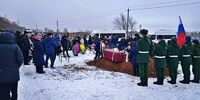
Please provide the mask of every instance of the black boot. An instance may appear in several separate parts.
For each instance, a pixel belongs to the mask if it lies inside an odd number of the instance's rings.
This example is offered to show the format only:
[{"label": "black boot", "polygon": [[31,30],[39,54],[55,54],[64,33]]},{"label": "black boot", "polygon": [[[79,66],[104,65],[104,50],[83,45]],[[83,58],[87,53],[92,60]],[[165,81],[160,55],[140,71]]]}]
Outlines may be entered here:
[{"label": "black boot", "polygon": [[161,78],[159,84],[157,85],[163,85],[164,78]]},{"label": "black boot", "polygon": [[161,81],[160,80],[158,77],[156,82],[153,82],[153,84],[157,84]]},{"label": "black boot", "polygon": [[36,67],[36,73],[39,73],[39,69],[40,68]]},{"label": "black boot", "polygon": [[139,86],[144,86],[144,83],[142,82],[136,84]]},{"label": "black boot", "polygon": [[163,85],[163,79],[159,78],[158,78],[156,82],[152,83],[158,85]]},{"label": "black boot", "polygon": [[195,79],[194,79],[189,82],[196,83],[200,83],[199,80]]},{"label": "black boot", "polygon": [[166,81],[169,83],[173,85],[174,84],[176,84],[176,81]]},{"label": "black boot", "polygon": [[45,71],[43,71],[43,67],[38,67],[39,71],[38,73],[41,74],[45,73]]},{"label": "black boot", "polygon": [[189,84],[189,81],[188,81],[183,80],[178,82],[185,84]]},{"label": "black boot", "polygon": [[144,84],[144,86],[148,86],[148,81],[145,81]]}]

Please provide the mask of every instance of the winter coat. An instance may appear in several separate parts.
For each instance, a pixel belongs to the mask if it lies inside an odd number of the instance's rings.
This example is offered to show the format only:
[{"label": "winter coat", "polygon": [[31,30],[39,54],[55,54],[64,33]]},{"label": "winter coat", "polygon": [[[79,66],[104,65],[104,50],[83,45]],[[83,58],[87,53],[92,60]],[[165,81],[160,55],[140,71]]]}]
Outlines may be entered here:
[{"label": "winter coat", "polygon": [[67,36],[63,35],[61,39],[61,44],[64,51],[68,49],[69,42],[69,38],[68,40]]},{"label": "winter coat", "polygon": [[180,53],[180,48],[177,43],[176,38],[175,40],[171,40],[170,44],[168,45],[167,52],[167,67],[173,69],[177,69],[178,68]]},{"label": "winter coat", "polygon": [[155,57],[155,64],[156,68],[163,68],[167,66],[166,58],[167,54],[167,45],[165,41],[163,40],[162,40],[157,44],[155,45],[155,49],[154,53]]},{"label": "winter coat", "polygon": [[121,51],[125,49],[127,44],[126,43],[126,39],[122,38],[119,43],[118,47],[119,51]]},{"label": "winter coat", "polygon": [[[186,42],[182,47],[181,49],[180,56],[181,65],[191,65],[192,63],[192,56],[191,58],[192,54],[192,46],[191,42]],[[189,55],[189,57],[183,57],[186,56]]]},{"label": "winter coat", "polygon": [[101,47],[101,43],[99,38],[96,38],[95,41],[95,46],[94,50],[97,51],[101,52],[100,51]]},{"label": "winter coat", "polygon": [[58,46],[60,43],[60,39],[59,35],[55,34],[57,35],[54,35],[54,39],[53,37],[54,40],[57,44]]},{"label": "winter coat", "polygon": [[136,61],[137,59],[137,55],[136,44],[137,42],[136,41],[132,41],[131,43],[131,47],[129,55],[130,60],[131,58],[131,63],[134,65],[138,65]]},{"label": "winter coat", "polygon": [[84,39],[84,45],[87,46],[88,46],[88,42],[86,38],[87,37],[82,38]]},{"label": "winter coat", "polygon": [[15,82],[20,80],[19,71],[19,69],[23,61],[23,56],[21,51],[17,44],[15,42],[15,37],[14,35],[10,33],[7,33],[3,32],[5,33],[0,33],[0,83],[4,83]]},{"label": "winter coat", "polygon": [[34,63],[36,67],[42,67],[44,64],[44,47],[42,43],[43,42],[35,39],[33,41],[34,48],[33,49],[33,63]]},{"label": "winter coat", "polygon": [[88,42],[88,45],[92,45],[93,43],[93,41],[90,35]]},{"label": "winter coat", "polygon": [[192,56],[193,66],[197,66],[200,67],[200,45],[198,44],[193,46],[193,51]]},{"label": "winter coat", "polygon": [[20,49],[21,50],[23,50],[23,45],[22,36],[18,34],[16,36],[16,42]]},{"label": "winter coat", "polygon": [[58,45],[56,43],[52,38],[47,36],[47,37],[44,38],[43,42],[45,53],[45,54],[49,55],[53,55],[56,54],[55,50]]},{"label": "winter coat", "polygon": [[143,63],[149,63],[150,59],[150,55],[153,53],[154,47],[152,41],[146,36],[138,40],[136,48],[138,54],[137,57],[137,62],[138,64]]},{"label": "winter coat", "polygon": [[25,52],[30,50],[31,48],[31,46],[28,36],[24,35],[22,38],[23,46],[23,51]]},{"label": "winter coat", "polygon": [[113,37],[112,40],[111,40],[113,45],[116,46],[118,42],[118,38],[117,37]]}]

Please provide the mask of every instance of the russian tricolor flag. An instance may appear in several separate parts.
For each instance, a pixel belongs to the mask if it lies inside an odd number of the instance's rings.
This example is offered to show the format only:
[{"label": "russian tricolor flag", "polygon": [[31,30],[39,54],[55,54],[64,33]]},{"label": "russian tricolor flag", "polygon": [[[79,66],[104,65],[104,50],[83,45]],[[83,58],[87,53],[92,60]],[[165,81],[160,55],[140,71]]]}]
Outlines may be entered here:
[{"label": "russian tricolor flag", "polygon": [[180,47],[182,47],[182,46],[185,42],[186,33],[184,28],[180,15],[179,17],[179,21],[180,19],[179,23],[177,35],[177,42]]}]

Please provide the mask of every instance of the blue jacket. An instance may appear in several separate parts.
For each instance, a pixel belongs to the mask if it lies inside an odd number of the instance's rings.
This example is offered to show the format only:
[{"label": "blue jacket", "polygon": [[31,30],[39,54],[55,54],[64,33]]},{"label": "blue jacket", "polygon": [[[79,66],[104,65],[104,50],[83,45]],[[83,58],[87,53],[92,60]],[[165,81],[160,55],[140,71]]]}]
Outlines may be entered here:
[{"label": "blue jacket", "polygon": [[136,44],[137,42],[136,41],[132,41],[131,44],[131,49],[129,55],[130,60],[131,58],[131,62],[133,65],[137,65],[136,61],[137,59],[137,55]]},{"label": "blue jacket", "polygon": [[56,43],[51,37],[47,36],[46,36],[43,41],[44,48],[46,56],[47,55],[55,55],[56,54],[55,49],[58,45]]},{"label": "blue jacket", "polygon": [[23,56],[21,51],[17,44],[15,42],[15,37],[14,35],[10,33],[4,32],[5,33],[0,33],[0,83],[4,83],[15,82],[19,81],[20,77],[19,76],[19,69],[23,61]]},{"label": "blue jacket", "polygon": [[112,37],[112,40],[111,40],[114,46],[116,46],[118,42],[118,38],[116,37]]},{"label": "blue jacket", "polygon": [[41,41],[37,40],[34,39],[33,42],[34,47],[33,52],[33,63],[34,63],[36,67],[42,67],[44,64],[44,49],[43,45]]},{"label": "blue jacket", "polygon": [[101,49],[100,44],[101,43],[99,38],[96,38],[95,41],[95,51],[100,51],[100,47]]},{"label": "blue jacket", "polygon": [[58,46],[60,43],[60,38],[57,34],[55,35],[54,36],[54,40],[57,44]]}]

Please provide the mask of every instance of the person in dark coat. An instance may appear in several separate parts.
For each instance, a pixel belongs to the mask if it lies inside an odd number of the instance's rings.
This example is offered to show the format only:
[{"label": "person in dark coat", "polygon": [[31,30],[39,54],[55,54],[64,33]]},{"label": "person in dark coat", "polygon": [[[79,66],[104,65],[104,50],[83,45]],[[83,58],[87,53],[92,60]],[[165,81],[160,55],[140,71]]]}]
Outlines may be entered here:
[{"label": "person in dark coat", "polygon": [[[63,50],[63,57],[64,55],[65,59],[67,54],[67,57],[70,57],[68,52],[69,46],[69,36],[67,35],[65,34],[67,33],[63,34],[62,38],[61,39],[61,43]],[[66,52],[66,56],[65,53],[65,51]]]},{"label": "person in dark coat", "polygon": [[118,43],[118,37],[117,36],[113,36],[111,42],[112,40],[112,47],[110,48],[116,48],[116,47]]},{"label": "person in dark coat", "polygon": [[130,60],[131,58],[131,63],[133,66],[133,70],[134,76],[139,76],[139,67],[136,61],[137,59],[137,54],[136,45],[137,41],[132,41],[131,43],[131,47],[129,55]]},{"label": "person in dark coat", "polygon": [[23,50],[23,44],[22,39],[22,35],[20,31],[16,31],[16,36],[15,34],[16,39],[16,42],[19,47],[22,52]]},{"label": "person in dark coat", "polygon": [[[18,94],[17,92],[18,88],[18,82],[20,79],[19,73],[19,69],[22,64],[23,60],[23,56],[21,51],[19,47],[18,46],[15,41],[15,37],[14,34],[5,32],[1,33],[0,34],[0,100],[17,100]],[[12,96],[10,96],[10,91],[11,93]]]},{"label": "person in dark coat", "polygon": [[177,75],[177,71],[179,62],[180,48],[177,43],[177,39],[176,38],[172,38],[169,43],[169,41],[168,41],[167,56],[167,66],[169,70],[169,75],[171,79],[171,80],[167,82],[171,84],[176,84]]},{"label": "person in dark coat", "polygon": [[154,62],[155,60],[156,73],[157,81],[155,82],[152,83],[158,85],[163,85],[164,77],[164,69],[167,65],[166,59],[167,53],[167,45],[164,39],[163,41],[163,38],[165,38],[161,35],[158,35],[158,42],[155,46],[155,50],[154,55],[155,55],[155,59]]},{"label": "person in dark coat", "polygon": [[125,37],[122,37],[122,38],[119,43],[118,47],[119,51],[120,51],[124,50],[127,46]]},{"label": "person in dark coat", "polygon": [[192,62],[193,68],[192,66],[192,71],[194,75],[194,79],[192,80],[191,81],[191,82],[196,83],[200,83],[200,46],[199,41],[195,39],[195,40],[192,41],[194,46],[193,47],[192,60],[193,64]]},{"label": "person in dark coat", "polygon": [[47,69],[48,65],[48,61],[50,57],[51,63],[50,67],[53,68],[54,68],[54,63],[56,58],[56,54],[55,49],[57,46],[56,42],[54,41],[52,37],[53,37],[52,33],[48,33],[46,37],[44,38],[43,43],[45,51],[46,58],[45,62],[45,66]]},{"label": "person in dark coat", "polygon": [[84,39],[83,37],[85,47],[88,47],[88,42],[86,38],[88,36],[84,35]]},{"label": "person in dark coat", "polygon": [[93,59],[99,59],[101,54],[101,42],[99,38],[97,37],[99,36],[95,36],[95,41],[94,45],[95,43],[95,48],[94,49],[96,52],[95,58]]},{"label": "person in dark coat", "polygon": [[24,61],[24,65],[31,65],[29,64],[30,60],[29,55],[29,50],[31,50],[31,46],[29,37],[31,36],[31,33],[25,31],[23,37],[22,36],[23,47],[22,52],[23,50]]},{"label": "person in dark coat", "polygon": [[44,48],[42,42],[42,34],[38,33],[36,33],[34,38],[33,41],[33,47],[34,45],[33,52],[33,60],[34,64],[36,67],[36,73],[42,74],[46,72],[43,71],[44,61]]},{"label": "person in dark coat", "polygon": [[188,35],[185,39],[186,41],[184,45],[182,47],[180,53],[180,59],[183,73],[184,77],[182,78],[185,78],[181,81],[179,82],[185,84],[189,84],[190,82],[190,65],[192,65],[192,48],[191,37],[189,36]]}]

